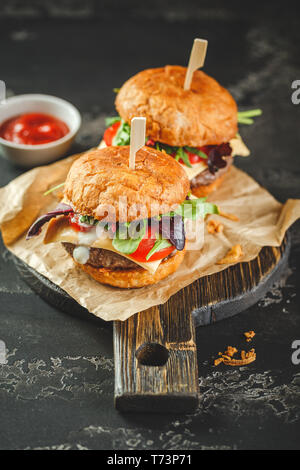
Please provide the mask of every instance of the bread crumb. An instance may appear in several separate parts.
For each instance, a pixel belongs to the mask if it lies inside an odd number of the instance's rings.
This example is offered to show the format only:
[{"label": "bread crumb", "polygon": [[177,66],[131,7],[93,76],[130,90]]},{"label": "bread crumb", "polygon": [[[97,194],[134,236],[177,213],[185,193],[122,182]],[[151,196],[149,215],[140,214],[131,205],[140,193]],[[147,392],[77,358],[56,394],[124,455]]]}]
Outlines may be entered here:
[{"label": "bread crumb", "polygon": [[245,332],[244,335],[246,339],[247,342],[251,342],[252,340],[256,335],[257,334],[253,331],[248,331],[250,332]]},{"label": "bread crumb", "polygon": [[246,359],[248,359],[255,356],[256,358],[255,350],[254,348],[252,349],[247,353],[246,354]]},{"label": "bread crumb", "polygon": [[212,234],[219,233],[223,232],[224,228],[224,225],[221,223],[214,220],[209,220],[207,224],[207,231]]},{"label": "bread crumb", "polygon": [[239,244],[232,247],[225,256],[225,257],[218,261],[217,264],[231,264],[237,262],[243,255],[243,253],[241,245],[240,246]]},{"label": "bread crumb", "polygon": [[222,356],[221,358],[219,358],[214,361],[214,365],[217,366],[223,362],[224,362],[224,360]]},{"label": "bread crumb", "polygon": [[247,358],[247,353],[245,359],[238,360],[236,359],[232,359],[229,361],[225,360],[223,361],[225,365],[237,367],[240,367],[248,365],[252,363],[256,360],[256,354],[254,351],[254,353],[250,355]]},{"label": "bread crumb", "polygon": [[224,354],[225,354],[230,357],[233,357],[238,351],[235,347],[229,346],[228,345],[227,349]]},{"label": "bread crumb", "polygon": [[225,354],[222,356],[224,362],[226,359],[226,361],[230,361],[231,359],[231,357]]},{"label": "bread crumb", "polygon": [[224,212],[219,209],[219,215],[232,221],[238,222],[240,220],[237,216],[233,214],[227,213]]},{"label": "bread crumb", "polygon": [[251,349],[249,352],[243,351],[241,351],[241,358],[239,359],[234,359],[233,356],[239,351],[235,348],[230,346],[228,346],[226,351],[217,359],[214,362],[215,367],[216,367],[222,363],[229,366],[241,367],[250,364],[256,360],[256,354],[255,349]]}]

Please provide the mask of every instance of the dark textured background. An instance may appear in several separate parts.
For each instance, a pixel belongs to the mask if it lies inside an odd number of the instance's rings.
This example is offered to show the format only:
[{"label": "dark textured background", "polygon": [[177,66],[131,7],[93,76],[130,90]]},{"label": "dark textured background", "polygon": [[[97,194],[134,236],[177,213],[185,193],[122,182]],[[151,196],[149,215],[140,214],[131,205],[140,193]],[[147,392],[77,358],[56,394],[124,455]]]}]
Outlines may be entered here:
[{"label": "dark textured background", "polygon": [[[216,325],[197,329],[201,403],[196,413],[186,416],[121,416],[113,408],[113,357],[111,328],[72,318],[49,306],[34,294],[19,277],[9,255],[1,245],[0,270],[0,339],[5,341],[9,352],[8,364],[0,366],[0,448],[103,449],[187,449],[300,448],[300,367],[291,363],[291,343],[300,337],[299,263],[300,257],[299,223],[292,228],[292,253],[289,267],[283,280],[256,305],[237,317]],[[83,125],[73,150],[83,150],[95,144],[103,132],[105,115],[114,114],[112,88],[120,86],[124,80],[142,68],[171,64],[186,64],[193,37],[200,36],[210,40],[205,70],[233,92],[240,108],[262,107],[264,114],[251,127],[243,126],[241,133],[253,152],[249,159],[237,159],[236,164],[253,176],[281,201],[300,197],[299,144],[300,107],[291,103],[291,82],[300,78],[299,40],[300,36],[300,12],[296,2],[184,1],[77,1],[73,0],[25,1],[1,0],[0,5],[0,45],[1,59],[0,78],[6,81],[9,94],[38,92],[53,94],[68,99],[79,108],[83,116]],[[243,345],[242,332],[255,328],[258,359],[251,367],[241,369],[212,368],[212,357],[228,345]],[[23,171],[0,159],[0,185],[4,185]]]}]

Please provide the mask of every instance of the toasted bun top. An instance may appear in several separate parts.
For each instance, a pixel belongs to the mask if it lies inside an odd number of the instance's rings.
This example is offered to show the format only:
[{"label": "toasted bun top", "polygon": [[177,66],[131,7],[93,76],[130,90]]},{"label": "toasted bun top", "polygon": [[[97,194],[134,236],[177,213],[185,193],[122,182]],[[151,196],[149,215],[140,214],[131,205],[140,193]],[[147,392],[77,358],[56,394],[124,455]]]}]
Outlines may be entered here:
[{"label": "toasted bun top", "polygon": [[116,107],[121,117],[129,123],[134,116],[143,116],[147,118],[147,135],[154,140],[174,146],[191,146],[200,147],[206,145],[217,145],[227,142],[237,134],[237,105],[230,93],[215,80],[201,71],[195,71],[190,90],[183,90],[184,82],[187,68],[179,66],[166,66],[162,68],[144,70],[131,78],[124,84],[117,95],[116,102]]},{"label": "toasted bun top", "polygon": [[[106,216],[109,220],[114,220],[114,210],[116,221],[125,222],[167,213],[177,205],[183,202],[190,188],[188,179],[182,167],[171,157],[152,148],[144,147],[136,153],[135,170],[128,169],[129,157],[129,146],[112,147],[113,146],[100,149],[92,150],[75,161],[70,169],[64,188],[64,195],[65,201],[71,204],[75,211],[83,215],[88,215],[100,220]],[[120,207],[119,198],[122,198]]]}]

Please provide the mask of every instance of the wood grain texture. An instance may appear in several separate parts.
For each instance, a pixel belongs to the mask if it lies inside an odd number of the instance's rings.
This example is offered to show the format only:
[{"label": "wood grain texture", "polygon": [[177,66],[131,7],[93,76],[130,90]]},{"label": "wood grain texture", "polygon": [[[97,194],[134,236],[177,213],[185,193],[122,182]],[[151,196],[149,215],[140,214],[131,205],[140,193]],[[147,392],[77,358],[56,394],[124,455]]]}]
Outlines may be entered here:
[{"label": "wood grain texture", "polygon": [[196,326],[204,326],[231,317],[255,304],[259,299],[263,297],[273,284],[279,280],[287,269],[291,243],[288,234],[284,239],[281,247],[264,247],[256,258],[249,262],[242,263],[232,266],[221,272],[201,279],[186,288],[185,297],[189,299],[189,308],[191,309],[194,321]]},{"label": "wood grain texture", "polygon": [[[170,311],[168,303],[159,307],[154,307],[131,317],[126,322],[114,322],[115,389],[115,403],[118,410],[125,411],[173,412],[192,411],[198,404],[198,381],[197,358],[194,323],[191,316],[179,305]],[[163,365],[150,365],[157,362],[160,356],[168,361]],[[156,355],[155,348],[156,344],[164,346]],[[142,363],[145,358],[149,365],[145,365]],[[163,351],[168,352],[168,357],[164,356]]]},{"label": "wood grain texture", "polygon": [[[256,302],[265,290],[265,286],[270,286],[270,281],[275,282],[275,273],[280,278],[282,271],[286,267],[289,249],[289,242],[286,238],[280,248],[264,247],[257,258],[249,262],[238,264],[214,275],[200,279],[171,297],[167,303],[136,314],[124,322],[114,322],[115,391],[115,405],[118,410],[128,412],[134,411],[153,412],[189,412],[198,405],[198,375],[194,325],[208,324],[232,316]],[[164,356],[166,350],[155,351],[154,344],[164,346],[169,353],[169,357]],[[146,356],[146,362],[151,364],[145,365],[139,361],[141,348]],[[166,363],[158,365],[150,365],[159,362],[159,354]]]}]

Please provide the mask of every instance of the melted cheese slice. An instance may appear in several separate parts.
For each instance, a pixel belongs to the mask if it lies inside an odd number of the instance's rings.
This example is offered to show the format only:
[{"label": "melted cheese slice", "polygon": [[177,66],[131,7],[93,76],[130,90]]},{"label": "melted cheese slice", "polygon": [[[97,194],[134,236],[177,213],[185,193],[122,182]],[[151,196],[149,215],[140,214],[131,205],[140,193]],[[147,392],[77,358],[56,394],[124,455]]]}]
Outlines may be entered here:
[{"label": "melted cheese slice", "polygon": [[58,242],[67,242],[81,246],[86,246],[94,248],[102,248],[116,253],[121,256],[128,259],[146,270],[151,274],[154,274],[158,268],[162,260],[153,261],[145,263],[134,260],[128,256],[117,251],[113,246],[110,238],[105,236],[98,238],[96,233],[96,229],[89,232],[79,232],[75,230],[70,226],[67,218],[63,216],[50,221],[44,238],[44,243],[46,244]]},{"label": "melted cheese slice", "polygon": [[185,171],[189,179],[190,180],[191,180],[199,174],[206,170],[208,167],[208,165],[207,164],[203,162],[198,162],[200,163],[192,164],[192,168],[190,168],[183,164],[180,164],[180,165]]},{"label": "melted cheese slice", "polygon": [[[238,155],[243,157],[249,156],[250,152],[246,145],[244,143],[240,135],[239,134],[233,139],[231,139],[229,143],[232,149],[232,156]],[[185,171],[190,181],[191,180],[198,175],[204,171],[208,168],[207,164],[204,162],[198,162],[200,163],[193,164],[191,169],[184,164],[180,164]],[[99,144],[98,148],[104,148],[107,146],[103,139]]]},{"label": "melted cheese slice", "polygon": [[107,146],[104,140],[102,140],[98,146],[98,149],[104,148],[107,147]]},{"label": "melted cheese slice", "polygon": [[240,135],[238,133],[236,137],[237,138],[231,139],[229,143],[232,149],[232,156],[236,156],[236,155],[244,157],[246,157],[250,155],[250,151],[243,141]]}]

